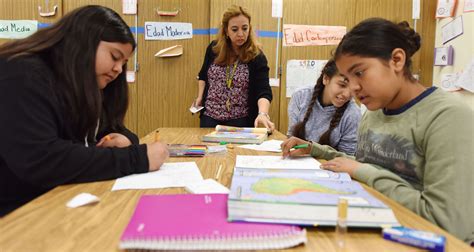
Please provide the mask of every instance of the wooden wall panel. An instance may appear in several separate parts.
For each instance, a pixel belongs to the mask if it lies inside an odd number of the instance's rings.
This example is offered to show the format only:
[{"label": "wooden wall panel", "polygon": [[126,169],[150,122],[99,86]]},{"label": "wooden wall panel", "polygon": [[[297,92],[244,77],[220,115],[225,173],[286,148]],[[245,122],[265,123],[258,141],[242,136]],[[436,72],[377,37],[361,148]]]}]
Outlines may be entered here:
[{"label": "wooden wall panel", "polygon": [[[138,109],[139,119],[138,132],[141,137],[158,127],[195,127],[199,125],[198,115],[192,116],[188,109],[197,95],[197,82],[196,77],[201,67],[206,48],[209,42],[209,35],[198,35],[194,34],[192,39],[165,41],[145,41],[143,33],[138,35],[139,44],[139,60],[140,68],[139,72],[138,95],[140,99]],[[193,23],[193,29],[209,29],[209,0],[148,0],[139,3],[139,26],[143,28],[145,21],[164,22],[178,22]],[[180,57],[162,58],[153,57],[155,53],[162,49],[174,45],[182,45],[184,53]],[[174,17],[165,17],[156,15],[156,9],[168,11],[179,9],[179,14]]]},{"label": "wooden wall panel", "polygon": [[[188,111],[189,106],[195,98],[197,91],[196,76],[202,64],[206,46],[216,36],[202,35],[194,35],[192,39],[169,41],[145,41],[143,33],[138,33],[138,62],[140,67],[136,77],[136,82],[129,84],[130,94],[130,105],[126,119],[126,125],[141,136],[158,127],[195,127],[199,125],[199,116],[192,116]],[[244,5],[252,14],[254,31],[267,31],[276,32],[278,28],[277,19],[271,17],[271,0],[138,0],[138,27],[143,27],[145,21],[169,22],[189,22],[193,24],[193,29],[201,29],[218,28],[224,11],[232,4]],[[348,30],[363,19],[377,16],[396,21],[407,20],[412,26],[411,12],[412,0],[284,0],[282,24],[329,25],[340,25],[347,26]],[[288,126],[287,105],[290,99],[286,97],[286,61],[293,59],[328,59],[336,46],[282,47],[280,41],[278,62],[276,62],[277,37],[257,37],[269,62],[271,79],[275,77],[276,65],[281,66],[280,87],[272,87],[274,97],[271,107],[270,114],[278,129],[285,133]],[[97,4],[107,6],[121,13],[123,4],[118,0],[49,0],[49,8],[56,4],[60,7],[56,16],[45,18],[38,16],[38,5],[44,6],[46,2],[42,0],[0,0],[0,19],[35,19],[42,23],[54,23],[65,13],[75,8],[88,4]],[[434,17],[436,1],[422,0],[421,19],[417,21],[417,31],[422,35],[422,47],[414,57],[413,72],[420,75],[420,83],[431,87],[435,27],[436,21]],[[184,55],[173,58],[155,58],[154,54],[161,49],[177,44],[184,45]],[[156,14],[157,9],[169,11],[179,9],[179,14],[175,17],[161,17]],[[134,15],[121,15],[130,27],[136,26]],[[128,68],[132,69],[135,60],[131,59]]]},{"label": "wooden wall panel", "polygon": [[419,73],[420,77],[420,83],[428,87],[433,85],[433,79],[434,49],[435,43],[436,21],[435,16],[437,1],[427,0],[422,0],[422,8],[421,19],[417,21],[417,31],[421,34],[422,38],[422,45],[418,53],[419,55],[418,62],[417,62],[420,69]]},{"label": "wooden wall panel", "polygon": [[[283,23],[288,24],[315,25],[342,26],[352,27],[354,23],[356,0],[334,0],[330,1],[320,0],[284,0]],[[302,60],[324,60],[329,58],[336,47],[335,45],[330,45],[326,46],[316,46],[294,47],[282,47],[282,72],[280,98],[280,125],[279,129],[282,133],[286,133],[288,129],[288,103],[291,98],[286,98],[286,69],[287,61],[295,59]]]},{"label": "wooden wall panel", "polygon": [[[313,0],[286,0],[284,3],[284,24],[291,24],[324,25],[345,25],[349,31],[355,25],[366,18],[375,17],[380,17],[398,22],[405,20],[409,22],[412,27],[414,23],[412,17],[412,0],[343,0],[335,1]],[[435,30],[434,9],[437,7],[435,1],[426,0],[422,0],[421,13],[422,19],[417,22],[417,30],[422,37],[422,46],[419,52],[413,56],[413,74],[420,74],[421,83],[431,87],[433,56],[434,34]],[[282,66],[283,72],[280,99],[280,131],[286,132],[288,127],[287,105],[290,99],[286,97],[286,61],[293,59],[326,59],[330,57],[332,52],[337,46],[310,46],[306,47],[282,47]]]},{"label": "wooden wall panel", "polygon": [[[227,8],[234,4],[242,6],[248,9],[252,18],[251,23],[254,31],[258,36],[258,31],[263,31],[278,32],[278,19],[272,17],[272,0],[261,0],[257,1],[253,0],[210,0],[210,28],[219,28],[223,14]],[[263,52],[267,58],[270,70],[269,74],[271,78],[275,78],[275,73],[277,72],[276,63],[277,37],[257,37],[257,41],[261,44]],[[273,100],[272,100],[269,113],[272,121],[275,123],[275,127],[278,129],[279,125],[280,91],[280,87],[272,87]],[[209,40],[214,40],[218,36],[212,35]],[[278,60],[278,65],[280,65],[280,60]]]},{"label": "wooden wall panel", "polygon": [[[62,15],[62,0],[51,0],[48,2],[48,6],[46,6],[46,2],[43,0],[0,0],[0,20],[36,20],[40,23],[52,23],[58,20]],[[51,12],[56,4],[58,8],[55,16],[47,17],[41,17],[39,14],[38,5],[44,10],[48,9],[48,7]],[[9,41],[6,39],[0,39],[0,44]]]},{"label": "wooden wall panel", "polygon": [[[79,7],[87,5],[100,5],[108,7],[112,9],[121,15],[121,16],[130,27],[135,27],[135,15],[126,15],[122,14],[122,5],[121,1],[101,0],[63,0],[63,8],[64,14]],[[137,84],[139,80],[137,75],[136,82],[128,84],[129,90],[129,107],[126,114],[125,123],[126,127],[130,129],[133,132],[137,132],[138,128],[138,102],[139,98],[137,94]],[[129,70],[133,69],[134,61],[134,55],[132,55],[127,66]],[[137,51],[134,52],[137,53]]]}]

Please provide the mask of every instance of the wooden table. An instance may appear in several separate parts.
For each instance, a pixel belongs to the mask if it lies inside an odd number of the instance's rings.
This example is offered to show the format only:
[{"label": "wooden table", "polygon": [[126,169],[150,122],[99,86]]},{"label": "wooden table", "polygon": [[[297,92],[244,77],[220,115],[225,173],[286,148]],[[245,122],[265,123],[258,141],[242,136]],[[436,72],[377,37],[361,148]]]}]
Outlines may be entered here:
[{"label": "wooden table", "polygon": [[[60,186],[56,188],[0,219],[0,252],[11,251],[118,251],[119,239],[133,212],[138,199],[142,194],[168,194],[187,193],[181,188],[111,191],[114,181],[108,181]],[[227,154],[210,156],[202,158],[171,158],[166,162],[196,161],[204,178],[214,178],[218,166],[222,163],[223,169],[219,181],[226,186],[230,185],[236,154],[253,155],[257,154],[266,155],[273,155],[268,152],[259,152],[236,147],[228,149]],[[473,251],[469,246],[400,205],[369,187],[365,187],[367,190],[392,208],[401,224],[405,226],[442,234],[447,237],[446,251]],[[385,240],[381,237],[381,231],[374,229],[349,229],[346,241],[346,251],[418,251],[412,247]],[[288,250],[289,251],[338,251],[335,242],[334,228],[308,228],[308,243]],[[185,143],[190,144],[201,143],[200,136],[211,131],[207,129],[187,128],[161,128],[160,133],[160,140],[167,143]],[[82,192],[94,194],[100,198],[100,203],[94,205],[71,209],[64,205],[73,197]],[[282,139],[286,136],[276,131],[270,138],[275,139]],[[148,135],[141,140],[145,143],[153,141],[154,135]]]}]

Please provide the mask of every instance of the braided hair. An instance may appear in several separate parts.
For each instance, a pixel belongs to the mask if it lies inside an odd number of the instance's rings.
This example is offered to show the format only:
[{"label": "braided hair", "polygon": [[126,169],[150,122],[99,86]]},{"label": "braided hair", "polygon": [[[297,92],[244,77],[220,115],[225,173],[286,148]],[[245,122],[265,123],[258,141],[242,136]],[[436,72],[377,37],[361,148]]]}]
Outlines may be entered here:
[{"label": "braided hair", "polygon": [[[313,111],[313,107],[318,99],[323,93],[325,85],[323,84],[323,80],[325,76],[332,78],[338,73],[336,65],[334,60],[330,59],[326,64],[322,70],[321,74],[319,77],[313,90],[312,96],[307,110],[302,121],[294,125],[292,131],[294,136],[306,140],[306,125]],[[349,103],[350,102],[346,102],[343,106],[337,108],[330,122],[330,125],[327,131],[322,134],[318,142],[320,144],[326,145],[330,145],[330,135],[333,129],[337,127]]]}]

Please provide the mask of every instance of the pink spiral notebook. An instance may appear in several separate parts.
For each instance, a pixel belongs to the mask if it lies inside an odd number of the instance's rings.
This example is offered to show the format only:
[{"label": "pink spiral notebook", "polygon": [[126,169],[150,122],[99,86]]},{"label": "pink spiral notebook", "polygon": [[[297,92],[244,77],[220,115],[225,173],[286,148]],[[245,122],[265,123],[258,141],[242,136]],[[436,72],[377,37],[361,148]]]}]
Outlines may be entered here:
[{"label": "pink spiral notebook", "polygon": [[145,195],[140,198],[134,213],[120,240],[120,249],[152,249],[185,250],[262,249],[278,249],[292,247],[307,241],[305,230],[297,226],[274,224],[243,223],[227,222],[227,194],[180,194],[176,195]]}]

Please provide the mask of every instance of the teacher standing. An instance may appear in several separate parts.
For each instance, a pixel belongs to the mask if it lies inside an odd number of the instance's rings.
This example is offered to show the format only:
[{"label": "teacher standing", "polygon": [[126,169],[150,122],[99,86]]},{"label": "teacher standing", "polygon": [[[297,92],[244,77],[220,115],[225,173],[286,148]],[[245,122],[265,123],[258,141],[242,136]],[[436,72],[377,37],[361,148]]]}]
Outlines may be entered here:
[{"label": "teacher standing", "polygon": [[251,16],[245,8],[233,5],[225,11],[217,38],[207,48],[203,64],[198,77],[198,95],[195,102],[195,106],[203,106],[200,117],[200,127],[214,127],[219,124],[242,127],[249,127],[261,125],[272,131],[274,130],[274,125],[271,121],[268,113],[272,97],[272,93],[269,83],[269,69],[266,58],[256,41],[251,24]]}]

